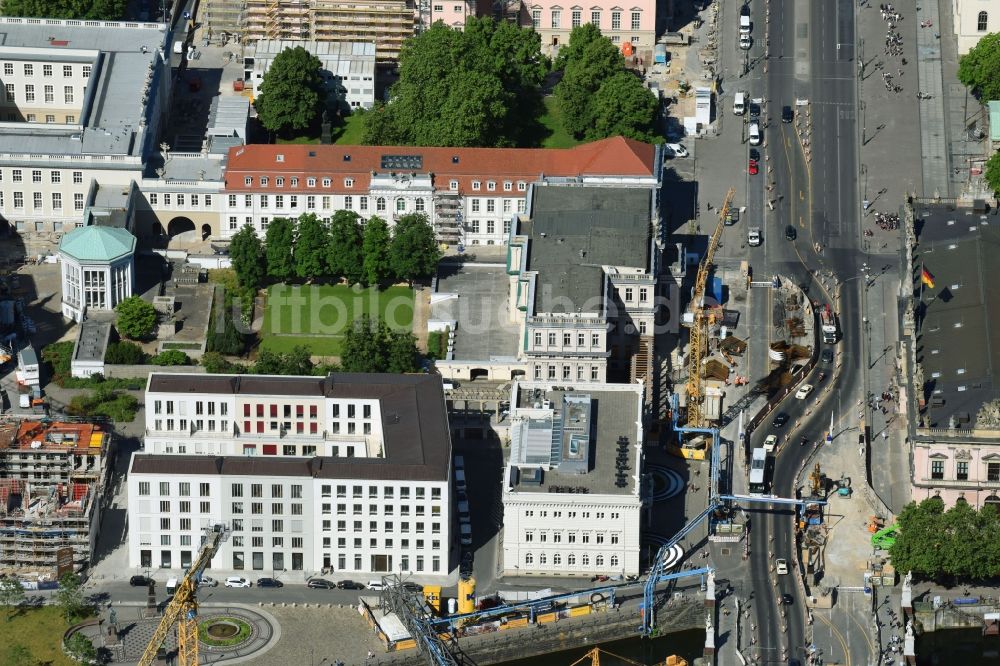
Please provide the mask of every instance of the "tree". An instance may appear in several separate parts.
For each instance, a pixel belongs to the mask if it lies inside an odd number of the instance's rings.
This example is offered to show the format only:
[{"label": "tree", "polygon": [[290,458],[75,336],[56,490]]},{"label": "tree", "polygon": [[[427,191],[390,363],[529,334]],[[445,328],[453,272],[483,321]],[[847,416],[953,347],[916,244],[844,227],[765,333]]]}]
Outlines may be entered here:
[{"label": "tree", "polygon": [[655,140],[653,129],[658,104],[655,96],[638,77],[628,72],[623,71],[614,75],[602,84],[590,102],[593,115],[593,125],[586,130],[587,140],[595,140],[619,135],[641,141],[650,142]]},{"label": "tree", "polygon": [[366,285],[375,286],[387,283],[392,277],[390,258],[391,235],[386,221],[379,217],[373,215],[365,224],[363,234],[363,279]]},{"label": "tree", "polygon": [[126,9],[126,0],[3,0],[2,8],[4,16],[83,20],[106,20],[115,21],[120,20],[124,17]]},{"label": "tree", "polygon": [[590,25],[573,28],[568,48],[575,55],[570,59],[566,59],[562,78],[555,88],[554,93],[562,115],[562,123],[567,132],[576,137],[583,137],[594,123],[595,113],[592,103],[595,95],[606,80],[623,71],[624,59],[617,47],[608,39],[600,35],[600,31]]},{"label": "tree", "polygon": [[391,90],[391,103],[380,106],[365,116],[364,142],[373,145],[497,146],[516,145],[531,125],[524,120],[535,116],[540,99],[540,87],[547,70],[546,63],[540,52],[539,34],[505,21],[497,22],[488,18],[468,18],[463,31],[456,31],[440,22],[405,43],[400,55],[399,78]]},{"label": "tree", "polygon": [[117,313],[116,320],[116,328],[122,336],[132,339],[145,339],[152,333],[157,321],[157,314],[153,305],[145,301],[139,296],[131,296],[119,302],[115,309]]},{"label": "tree", "polygon": [[246,224],[237,231],[233,236],[230,243],[230,258],[240,284],[247,289],[257,289],[263,282],[265,271],[262,260],[264,256],[263,249],[259,238],[251,225]]},{"label": "tree", "polygon": [[191,364],[191,360],[186,353],[178,349],[168,349],[158,354],[151,359],[152,364],[160,366],[174,366],[187,365]]},{"label": "tree", "polygon": [[414,372],[419,369],[418,362],[419,356],[413,335],[405,331],[393,332],[384,321],[374,321],[367,315],[363,315],[346,331],[341,352],[341,369],[346,372],[379,373],[389,372],[394,373]]},{"label": "tree", "polygon": [[310,213],[300,216],[298,224],[298,231],[293,253],[296,274],[302,279],[313,280],[326,274],[327,264],[326,257],[329,247],[330,236],[328,226],[314,214]]},{"label": "tree", "polygon": [[965,85],[972,89],[973,94],[981,100],[991,100],[1000,99],[1000,33],[992,33],[981,37],[977,45],[959,59],[958,79]]},{"label": "tree", "polygon": [[74,660],[86,664],[93,663],[97,658],[97,651],[91,640],[81,633],[77,631],[66,640],[66,649]]},{"label": "tree", "polygon": [[363,246],[363,231],[358,214],[351,211],[342,210],[335,213],[331,221],[329,235],[329,251],[327,255],[327,264],[330,275],[343,276],[351,284],[355,284],[361,281],[364,273]]},{"label": "tree", "polygon": [[294,347],[289,353],[281,353],[266,349],[260,350],[257,361],[253,367],[253,374],[288,375],[313,375],[314,365],[311,360],[308,348],[300,345]]},{"label": "tree", "polygon": [[17,612],[17,607],[25,601],[25,592],[19,581],[14,577],[0,577],[0,605],[8,607],[8,614],[7,621],[10,621]]},{"label": "tree", "polygon": [[993,154],[987,161],[985,167],[985,179],[987,184],[996,196],[1000,195],[1000,151]]},{"label": "tree", "polygon": [[431,225],[424,214],[408,214],[398,220],[393,231],[390,249],[390,262],[393,271],[397,277],[409,280],[433,276],[442,253]]},{"label": "tree", "polygon": [[147,356],[143,349],[133,342],[122,341],[109,344],[105,356],[105,363],[110,364],[133,365],[140,365],[146,362]]},{"label": "tree", "polygon": [[419,353],[416,347],[416,340],[412,333],[403,331],[389,332],[387,343],[387,363],[386,372],[395,373],[403,373],[416,372],[419,368]]},{"label": "tree", "polygon": [[267,229],[265,239],[266,270],[268,277],[278,282],[287,281],[295,276],[293,253],[295,230],[295,220],[283,217],[276,217],[269,222]]},{"label": "tree", "polygon": [[560,48],[553,64],[553,70],[564,70],[568,63],[580,60],[583,56],[584,49],[593,42],[604,38],[599,28],[594,23],[586,23],[572,29],[568,43]]},{"label": "tree", "polygon": [[88,615],[90,609],[85,602],[80,577],[74,573],[66,573],[59,580],[59,587],[55,595],[56,604],[60,609],[61,613],[68,623],[73,623]]},{"label": "tree", "polygon": [[264,75],[255,104],[261,124],[269,131],[286,135],[312,127],[317,121],[325,102],[326,92],[321,74],[322,64],[316,56],[300,46],[285,49],[275,57]]}]

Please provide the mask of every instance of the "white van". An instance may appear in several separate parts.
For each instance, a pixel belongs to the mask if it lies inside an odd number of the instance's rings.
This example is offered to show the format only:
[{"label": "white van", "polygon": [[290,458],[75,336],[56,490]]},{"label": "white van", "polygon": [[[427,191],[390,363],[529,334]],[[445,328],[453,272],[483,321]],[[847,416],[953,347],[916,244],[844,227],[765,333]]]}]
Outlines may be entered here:
[{"label": "white van", "polygon": [[748,137],[749,135],[749,144],[752,146],[756,146],[760,145],[762,140],[759,123],[753,121],[749,126]]},{"label": "white van", "polygon": [[173,46],[173,53],[179,55],[184,53],[184,41],[176,41]]},{"label": "white van", "polygon": [[736,115],[743,115],[746,111],[746,104],[747,96],[745,92],[737,92],[735,95],[733,105],[733,113]]},{"label": "white van", "polygon": [[749,35],[751,31],[751,24],[750,17],[746,15],[741,15],[739,22],[739,33],[742,35]]},{"label": "white van", "polygon": [[179,585],[179,581],[177,577],[172,577],[167,580],[166,586],[166,592],[168,596],[173,595]]}]

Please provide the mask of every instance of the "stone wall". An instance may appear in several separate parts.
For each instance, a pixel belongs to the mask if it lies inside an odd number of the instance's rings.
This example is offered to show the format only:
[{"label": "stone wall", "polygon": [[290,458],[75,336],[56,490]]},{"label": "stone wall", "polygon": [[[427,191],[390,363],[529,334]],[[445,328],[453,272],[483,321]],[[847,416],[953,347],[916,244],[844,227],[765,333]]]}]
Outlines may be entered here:
[{"label": "stone wall", "polygon": [[984,624],[983,616],[987,613],[997,612],[999,610],[997,606],[987,604],[963,606],[959,607],[947,606],[934,610],[931,604],[914,603],[914,610],[915,616],[920,632],[928,632],[940,629],[969,628],[982,628]]},{"label": "stone wall", "polygon": [[139,365],[111,365],[105,365],[105,377],[110,378],[140,378],[147,377],[151,372],[164,373],[205,373],[204,367],[197,365],[173,366],[160,366],[151,364]]}]

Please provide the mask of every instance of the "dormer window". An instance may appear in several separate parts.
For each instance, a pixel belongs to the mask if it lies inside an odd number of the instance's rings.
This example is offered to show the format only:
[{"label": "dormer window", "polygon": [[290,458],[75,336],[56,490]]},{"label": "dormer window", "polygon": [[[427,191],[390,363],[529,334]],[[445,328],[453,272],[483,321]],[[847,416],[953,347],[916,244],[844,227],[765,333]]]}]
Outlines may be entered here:
[{"label": "dormer window", "polygon": [[298,177],[293,177],[290,179],[290,183],[291,187],[298,187],[299,181]]},{"label": "dormer window", "polygon": [[451,180],[449,183],[449,190],[453,191],[457,191],[459,187],[459,183],[458,180]]},{"label": "dormer window", "polygon": [[495,191],[496,187],[496,183],[493,181],[488,181],[487,184],[487,190],[490,191]]},{"label": "dormer window", "polygon": [[328,189],[331,185],[331,179],[329,178],[324,178],[322,181],[322,186]]},{"label": "dormer window", "polygon": [[354,179],[352,178],[345,178],[344,181],[344,187],[347,188],[353,188],[354,184]]},{"label": "dormer window", "polygon": [[245,186],[252,186],[252,181],[253,181],[252,177],[245,177]]},{"label": "dormer window", "polygon": [[504,181],[503,188],[505,192],[509,192],[512,191],[512,182],[508,181]]},{"label": "dormer window", "polygon": [[526,183],[522,181],[518,181],[517,188],[519,192],[523,192],[526,191]]},{"label": "dormer window", "polygon": [[264,176],[260,177],[260,185],[263,186],[267,186],[268,184],[268,177]]},{"label": "dormer window", "polygon": [[276,177],[275,183],[276,187],[283,187],[284,185],[284,178],[282,177]]},{"label": "dormer window", "polygon": [[308,178],[307,179],[307,187],[315,187],[316,185],[316,179],[312,177]]},{"label": "dormer window", "polygon": [[472,187],[473,191],[478,191],[481,189],[481,185],[480,181],[473,181],[472,183]]},{"label": "dormer window", "polygon": [[277,154],[276,157],[276,162],[280,163],[284,162],[284,155],[282,154]]}]

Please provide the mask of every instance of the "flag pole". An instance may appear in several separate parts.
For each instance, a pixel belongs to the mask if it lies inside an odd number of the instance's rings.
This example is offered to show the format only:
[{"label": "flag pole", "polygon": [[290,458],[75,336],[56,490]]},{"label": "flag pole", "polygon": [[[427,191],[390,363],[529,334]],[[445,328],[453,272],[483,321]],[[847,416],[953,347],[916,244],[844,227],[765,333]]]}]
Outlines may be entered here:
[{"label": "flag pole", "polygon": [[923,295],[925,283],[924,274],[925,276],[925,272],[924,263],[922,259],[921,266],[920,283],[920,287],[919,302],[923,305]]}]

